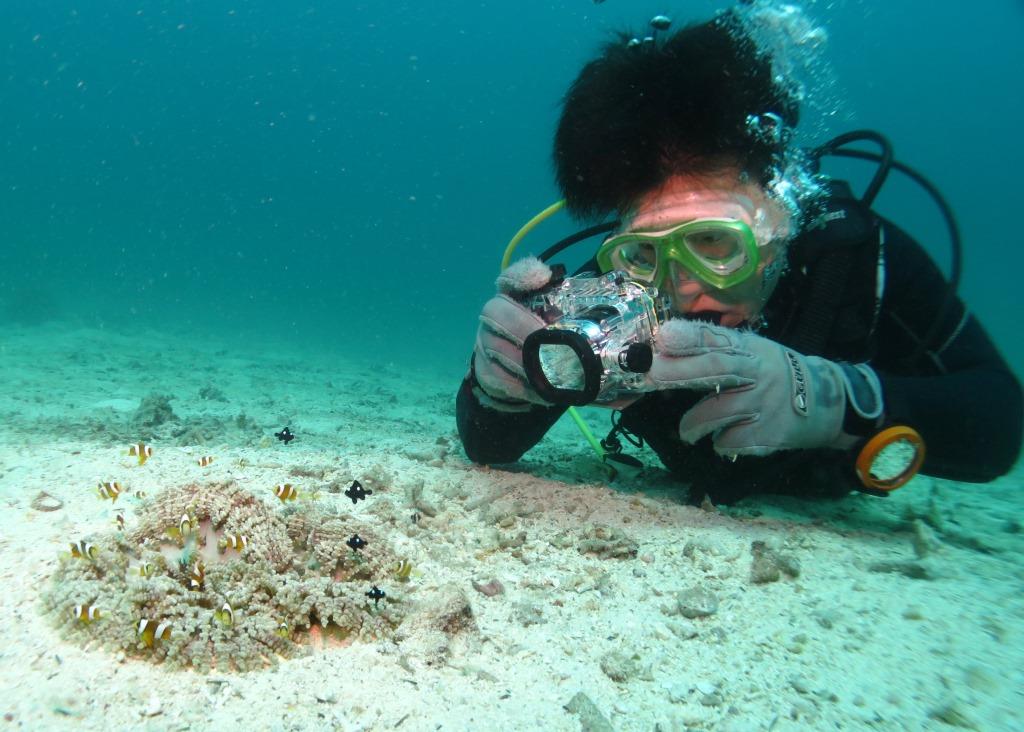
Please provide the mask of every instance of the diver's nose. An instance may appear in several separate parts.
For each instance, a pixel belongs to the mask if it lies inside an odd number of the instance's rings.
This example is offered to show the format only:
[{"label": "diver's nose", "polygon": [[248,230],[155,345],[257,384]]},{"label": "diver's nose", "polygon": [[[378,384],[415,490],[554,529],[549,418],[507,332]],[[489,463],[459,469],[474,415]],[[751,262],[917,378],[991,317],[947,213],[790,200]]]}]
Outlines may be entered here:
[{"label": "diver's nose", "polygon": [[673,263],[669,271],[667,279],[673,291],[682,297],[693,298],[707,292],[708,285],[687,270]]}]

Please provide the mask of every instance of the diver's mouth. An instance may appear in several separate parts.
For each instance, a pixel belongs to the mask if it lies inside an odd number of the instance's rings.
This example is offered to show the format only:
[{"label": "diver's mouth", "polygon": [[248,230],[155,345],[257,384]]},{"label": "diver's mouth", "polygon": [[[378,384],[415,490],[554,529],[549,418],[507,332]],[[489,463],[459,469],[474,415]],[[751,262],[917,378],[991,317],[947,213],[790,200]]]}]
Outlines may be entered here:
[{"label": "diver's mouth", "polygon": [[683,313],[683,318],[688,320],[704,322],[716,325],[720,325],[724,313],[718,311],[706,310]]}]

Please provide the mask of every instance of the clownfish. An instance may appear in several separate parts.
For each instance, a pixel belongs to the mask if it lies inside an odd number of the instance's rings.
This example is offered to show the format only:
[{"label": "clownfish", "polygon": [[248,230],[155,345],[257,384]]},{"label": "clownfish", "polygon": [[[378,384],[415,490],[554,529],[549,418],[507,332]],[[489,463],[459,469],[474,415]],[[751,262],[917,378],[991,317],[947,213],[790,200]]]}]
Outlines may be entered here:
[{"label": "clownfish", "polygon": [[125,531],[125,519],[123,513],[117,513],[115,517],[116,522],[120,531]]},{"label": "clownfish", "polygon": [[236,534],[227,534],[218,541],[218,547],[222,553],[229,548],[240,552],[247,548],[248,540],[247,536]]},{"label": "clownfish", "polygon": [[195,519],[186,512],[182,514],[177,527],[171,527],[166,530],[166,534],[170,537],[177,540],[187,540],[193,533],[196,523]]},{"label": "clownfish", "polygon": [[149,457],[151,457],[153,452],[152,447],[141,442],[129,446],[128,455],[138,458],[138,463],[140,466],[144,464]]},{"label": "clownfish", "polygon": [[90,560],[94,560],[98,553],[98,548],[94,545],[83,540],[76,542],[70,543],[70,557]]},{"label": "clownfish", "polygon": [[226,626],[230,626],[233,625],[234,619],[234,613],[230,604],[226,600],[218,611],[214,611],[214,619]]},{"label": "clownfish", "polygon": [[72,609],[71,614],[73,618],[83,623],[87,624],[102,617],[100,608],[90,604],[77,604]]},{"label": "clownfish", "polygon": [[190,573],[189,588],[193,590],[200,591],[204,590],[205,574],[205,567],[202,561],[196,561]]},{"label": "clownfish", "polygon": [[291,633],[289,625],[286,621],[281,621],[278,625],[275,631],[275,634],[282,638],[289,638]]},{"label": "clownfish", "polygon": [[210,465],[214,462],[214,456],[204,456],[197,459],[197,464],[201,467],[206,467]]},{"label": "clownfish", "polygon": [[119,482],[112,481],[102,482],[98,484],[98,491],[100,499],[109,499],[113,502],[116,502],[118,496],[122,493],[123,489]]},{"label": "clownfish", "polygon": [[407,559],[401,559],[393,566],[393,573],[398,581],[404,582],[409,580],[413,567],[411,562]]},{"label": "clownfish", "polygon": [[142,618],[138,626],[137,633],[142,639],[144,643],[147,647],[152,647],[156,640],[166,641],[170,639],[172,631],[171,623],[167,621],[163,621],[158,624],[154,621],[149,619]]},{"label": "clownfish", "polygon": [[298,495],[297,489],[291,484],[282,483],[277,485],[275,489],[275,495],[283,502],[289,500],[294,500]]},{"label": "clownfish", "polygon": [[155,571],[155,567],[152,563],[146,562],[138,565],[138,572],[139,576],[145,577],[149,577],[153,575]]}]

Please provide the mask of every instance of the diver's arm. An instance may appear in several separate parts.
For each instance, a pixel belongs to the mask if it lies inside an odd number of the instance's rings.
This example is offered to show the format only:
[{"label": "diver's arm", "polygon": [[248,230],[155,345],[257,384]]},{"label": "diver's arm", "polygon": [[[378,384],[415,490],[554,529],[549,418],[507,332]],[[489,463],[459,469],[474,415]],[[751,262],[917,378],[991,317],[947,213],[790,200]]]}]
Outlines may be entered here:
[{"label": "diver's arm", "polygon": [[901,230],[887,222],[885,250],[887,280],[880,314],[877,355],[871,362],[882,383],[887,418],[890,423],[906,423],[920,432],[926,442],[927,456],[921,472],[934,476],[972,482],[988,482],[1008,472],[1020,453],[1022,429],[1022,387],[977,319],[969,314],[959,298],[950,306],[937,333],[916,363],[908,362],[943,303],[947,282],[923,248]]},{"label": "diver's arm", "polygon": [[565,411],[564,407],[546,407],[534,405],[525,405],[523,411],[501,411],[490,408],[481,403],[474,391],[479,388],[471,370],[462,383],[456,398],[456,415],[458,431],[467,456],[471,461],[482,464],[499,464],[516,462],[528,450],[537,443]]}]

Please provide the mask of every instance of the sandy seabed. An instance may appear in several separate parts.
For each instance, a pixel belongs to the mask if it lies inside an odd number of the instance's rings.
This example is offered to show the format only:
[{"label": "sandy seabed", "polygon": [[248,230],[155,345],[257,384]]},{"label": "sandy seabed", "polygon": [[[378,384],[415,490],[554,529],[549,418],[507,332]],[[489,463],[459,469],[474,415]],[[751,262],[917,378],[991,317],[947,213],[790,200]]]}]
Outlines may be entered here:
[{"label": "sandy seabed", "polygon": [[[0,546],[3,558],[0,609],[0,711],[5,729],[288,730],[819,730],[1024,729],[1024,555],[1022,470],[990,485],[957,484],[920,477],[886,501],[861,495],[823,503],[764,497],[727,508],[692,508],[650,452],[645,473],[610,484],[567,419],[512,470],[478,468],[464,458],[454,430],[454,397],[461,374],[353,362],[337,356],[254,343],[233,347],[152,333],[125,336],[101,330],[48,326],[0,332]],[[115,507],[95,495],[97,481],[119,479],[128,489],[117,505],[131,523],[141,503],[133,494],[196,481],[235,481],[275,506],[272,486],[287,480],[302,486],[368,477],[383,485],[371,499],[391,502],[410,517],[409,528],[380,527],[416,568],[404,592],[413,605],[454,584],[468,597],[473,622],[424,656],[415,631],[371,642],[319,644],[307,655],[249,673],[173,671],[145,660],[63,640],[39,599],[69,542],[112,530]],[[176,417],[157,427],[153,457],[142,467],[125,455],[137,407],[150,394],[168,395]],[[775,582],[753,567],[756,541],[785,569]],[[32,508],[41,491],[55,498],[56,511]],[[271,436],[287,424],[298,437],[287,446]],[[593,409],[587,416],[603,435],[608,414]],[[208,453],[217,460],[204,471],[195,460]]]}]

